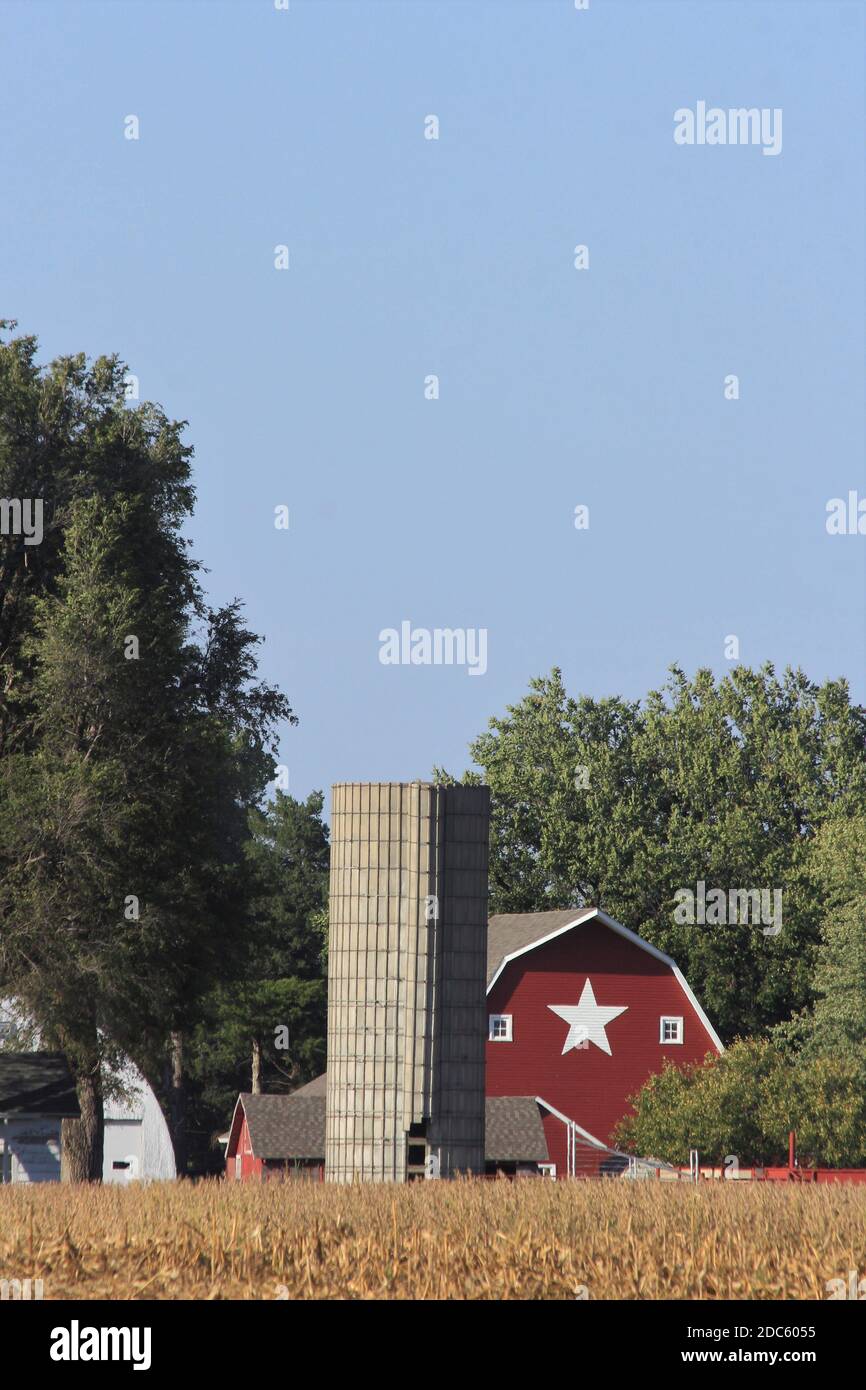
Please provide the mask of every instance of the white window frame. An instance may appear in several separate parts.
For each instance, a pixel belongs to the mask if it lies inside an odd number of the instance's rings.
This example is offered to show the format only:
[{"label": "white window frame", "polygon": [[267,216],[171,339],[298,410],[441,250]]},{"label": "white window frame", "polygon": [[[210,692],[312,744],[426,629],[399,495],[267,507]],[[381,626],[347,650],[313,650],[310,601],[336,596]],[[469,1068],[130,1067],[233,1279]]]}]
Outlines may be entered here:
[{"label": "white window frame", "polygon": [[[509,1042],[513,1041],[513,1015],[492,1014],[489,1016],[488,1031],[488,1040],[492,1042]],[[495,1029],[495,1025],[501,1022],[505,1024],[505,1033],[496,1033]]]},{"label": "white window frame", "polygon": [[548,1179],[556,1179],[556,1163],[538,1163],[538,1169],[541,1176]]},{"label": "white window frame", "polygon": [[[682,1045],[684,1038],[684,1021],[682,1016],[660,1016],[659,1041],[661,1045]],[[673,1038],[669,1038],[665,1036],[665,1024],[676,1024],[677,1036]]]}]

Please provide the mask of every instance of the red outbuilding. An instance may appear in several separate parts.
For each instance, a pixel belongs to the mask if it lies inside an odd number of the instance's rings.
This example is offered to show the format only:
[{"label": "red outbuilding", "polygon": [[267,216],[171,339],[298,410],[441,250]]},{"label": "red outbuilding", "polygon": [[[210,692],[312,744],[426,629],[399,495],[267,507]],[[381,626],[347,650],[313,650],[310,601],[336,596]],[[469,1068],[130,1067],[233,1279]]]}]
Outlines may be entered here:
[{"label": "red outbuilding", "polygon": [[321,1181],[324,1175],[325,1101],[323,1075],[301,1093],[290,1095],[240,1093],[227,1137],[226,1174],[233,1179],[302,1178]]},{"label": "red outbuilding", "polygon": [[681,1065],[702,1061],[708,1053],[719,1054],[723,1046],[679,969],[669,957],[597,908],[497,916],[490,918],[488,940],[488,1027],[486,1089],[489,1096],[533,1095],[541,1107],[550,1160],[558,1177],[592,1170],[594,1153],[600,1168],[611,1161],[601,1150],[612,1142],[614,1126],[630,1111],[628,1099],[669,1060]]}]

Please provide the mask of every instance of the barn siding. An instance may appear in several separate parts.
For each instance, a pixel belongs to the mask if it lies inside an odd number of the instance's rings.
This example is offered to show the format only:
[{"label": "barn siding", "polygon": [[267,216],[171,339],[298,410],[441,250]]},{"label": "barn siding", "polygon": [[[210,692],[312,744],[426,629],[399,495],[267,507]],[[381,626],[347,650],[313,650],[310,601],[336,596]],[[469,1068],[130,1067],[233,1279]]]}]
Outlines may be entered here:
[{"label": "barn siding", "polygon": [[[231,1180],[239,1179],[262,1178],[263,1162],[253,1155],[247,1118],[242,1111],[241,1122],[236,1145],[228,1144],[226,1160],[226,1176]],[[240,1173],[237,1164],[238,1156],[240,1160]]]},{"label": "barn siding", "polygon": [[[598,921],[580,926],[508,963],[488,996],[488,1012],[513,1015],[513,1042],[487,1042],[487,1095],[539,1095],[602,1142],[610,1142],[615,1124],[631,1109],[627,1099],[669,1059],[679,1065],[701,1061],[708,1051],[717,1051],[701,1020],[670,968]],[[606,1027],[612,1053],[609,1057],[594,1045],[561,1053],[569,1027],[547,1005],[577,1004],[588,976],[599,1005],[627,1005],[627,1010]],[[684,1017],[683,1045],[659,1044],[659,1019],[664,1014]],[[558,1175],[565,1172],[564,1125],[544,1123]]]},{"label": "barn siding", "polygon": [[104,1127],[104,1148],[103,1181],[109,1183],[126,1183],[142,1177],[142,1124],[140,1119],[106,1119]]}]

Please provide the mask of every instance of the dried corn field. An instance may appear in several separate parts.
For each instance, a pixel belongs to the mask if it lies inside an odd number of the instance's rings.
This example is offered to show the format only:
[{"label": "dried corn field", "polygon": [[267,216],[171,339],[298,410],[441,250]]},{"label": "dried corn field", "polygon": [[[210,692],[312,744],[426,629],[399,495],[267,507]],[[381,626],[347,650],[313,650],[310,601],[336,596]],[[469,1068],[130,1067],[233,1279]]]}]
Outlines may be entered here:
[{"label": "dried corn field", "polygon": [[237,1184],[215,1182],[96,1188],[51,1185],[0,1188],[0,1279],[42,1278],[45,1299],[81,1298],[148,1299],[576,1299],[827,1299],[827,1281],[866,1268],[866,1191],[840,1186],[786,1188],[775,1185],[660,1186],[652,1183],[443,1182],[394,1187],[341,1187],[303,1183]]}]

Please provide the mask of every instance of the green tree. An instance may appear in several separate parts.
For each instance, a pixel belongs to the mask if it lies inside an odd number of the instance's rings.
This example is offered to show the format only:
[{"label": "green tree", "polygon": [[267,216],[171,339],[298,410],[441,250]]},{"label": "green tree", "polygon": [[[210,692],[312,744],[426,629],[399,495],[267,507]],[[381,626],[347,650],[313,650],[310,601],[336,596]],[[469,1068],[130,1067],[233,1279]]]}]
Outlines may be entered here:
[{"label": "green tree", "polygon": [[[166,662],[177,649],[177,631],[161,629],[146,592],[135,586],[134,557],[126,541],[143,525],[142,511],[126,499],[112,504],[91,495],[69,505],[61,572],[50,595],[34,596],[31,604],[32,634],[22,640],[21,651],[29,670],[29,746],[4,758],[0,822],[6,869],[0,887],[3,927],[0,963],[5,983],[49,1029],[67,1055],[77,1080],[81,1120],[67,1127],[74,1175],[96,1179],[101,1173],[101,1069],[105,1056],[104,1026],[119,1001],[122,979],[124,901],[141,880],[135,847],[152,834],[160,806],[159,771],[148,756],[157,735]],[[147,648],[137,660],[126,659],[127,644],[141,640]]]},{"label": "green tree", "polygon": [[[811,1002],[822,900],[809,848],[817,827],[830,815],[849,816],[866,801],[866,715],[852,704],[844,680],[815,685],[800,671],[787,671],[780,680],[769,664],[758,671],[739,666],[719,682],[705,669],[690,679],[675,666],[665,687],[640,702],[567,696],[559,670],[531,682],[529,694],[473,742],[469,749],[492,793],[491,890],[493,911],[528,911],[589,903],[597,904],[677,960],[724,1038],[763,1031]],[[703,881],[710,888],[782,890],[783,930],[773,937],[759,925],[691,926],[675,921],[675,893]]]},{"label": "green tree", "polygon": [[687,1162],[690,1149],[697,1148],[702,1161],[721,1165],[730,1154],[742,1165],[782,1165],[787,1163],[789,1130],[796,1131],[800,1165],[859,1166],[866,1162],[866,1100],[856,1062],[842,1057],[810,1057],[794,1052],[776,1039],[740,1039],[720,1056],[709,1055],[703,1064],[681,1068],[669,1062],[632,1100],[635,1111],[619,1124],[615,1141],[627,1151],[680,1164]]},{"label": "green tree", "polygon": [[223,1127],[239,1090],[293,1090],[325,1067],[327,991],[323,955],[322,918],[326,908],[329,859],[328,829],[322,818],[324,797],[317,791],[301,802],[278,790],[273,799],[250,813],[251,835],[247,848],[254,886],[251,898],[251,927],[245,934],[246,953],[233,972],[226,972],[206,1000],[204,1016],[195,1034],[193,1070],[197,1086],[199,1127]]},{"label": "green tree", "polygon": [[183,1040],[214,981],[239,955],[253,887],[247,856],[248,816],[272,775],[275,732],[280,721],[294,718],[282,694],[255,679],[257,638],[242,625],[238,603],[210,613],[202,599],[182,525],[191,511],[190,450],[156,406],[127,409],[118,359],[62,358],[43,371],[35,365],[34,339],[0,344],[0,483],[6,495],[45,499],[43,544],[29,548],[13,533],[0,541],[0,984],[19,998],[41,1030],[66,1051],[76,1077],[83,1118],[69,1137],[72,1176],[95,1179],[101,1172],[101,1065],[120,1046],[151,1070],[171,1037],[170,1099],[181,1167],[183,1142]]},{"label": "green tree", "polygon": [[257,894],[252,907],[258,923],[257,935],[262,944],[247,985],[252,1090],[263,1084],[265,1067],[269,1065],[276,1085],[297,1085],[324,1068],[327,989],[322,957],[321,916],[328,902],[329,832],[322,818],[324,795],[318,790],[301,802],[277,789],[273,799],[251,813],[250,857],[256,874]]},{"label": "green tree", "polygon": [[160,822],[158,857],[153,859],[148,913],[127,970],[127,1016],[137,1019],[138,1037],[129,1039],[129,1050],[154,1083],[168,1114],[179,1171],[187,1172],[190,1080],[195,1076],[194,1034],[200,1020],[210,1015],[209,995],[222,981],[247,978],[252,964],[269,948],[269,937],[255,905],[260,886],[249,853],[249,818],[273,773],[276,729],[281,720],[296,722],[281,694],[255,680],[257,638],[243,627],[237,603],[209,615],[202,643],[188,647],[188,668],[179,683],[183,703],[164,791],[171,798]]},{"label": "green tree", "polygon": [[804,1051],[810,1057],[841,1058],[859,1067],[862,1088],[866,1093],[866,814],[848,818],[834,817],[822,827],[813,846],[813,867],[823,905],[820,940],[814,974],[815,1009],[797,1020]]}]

